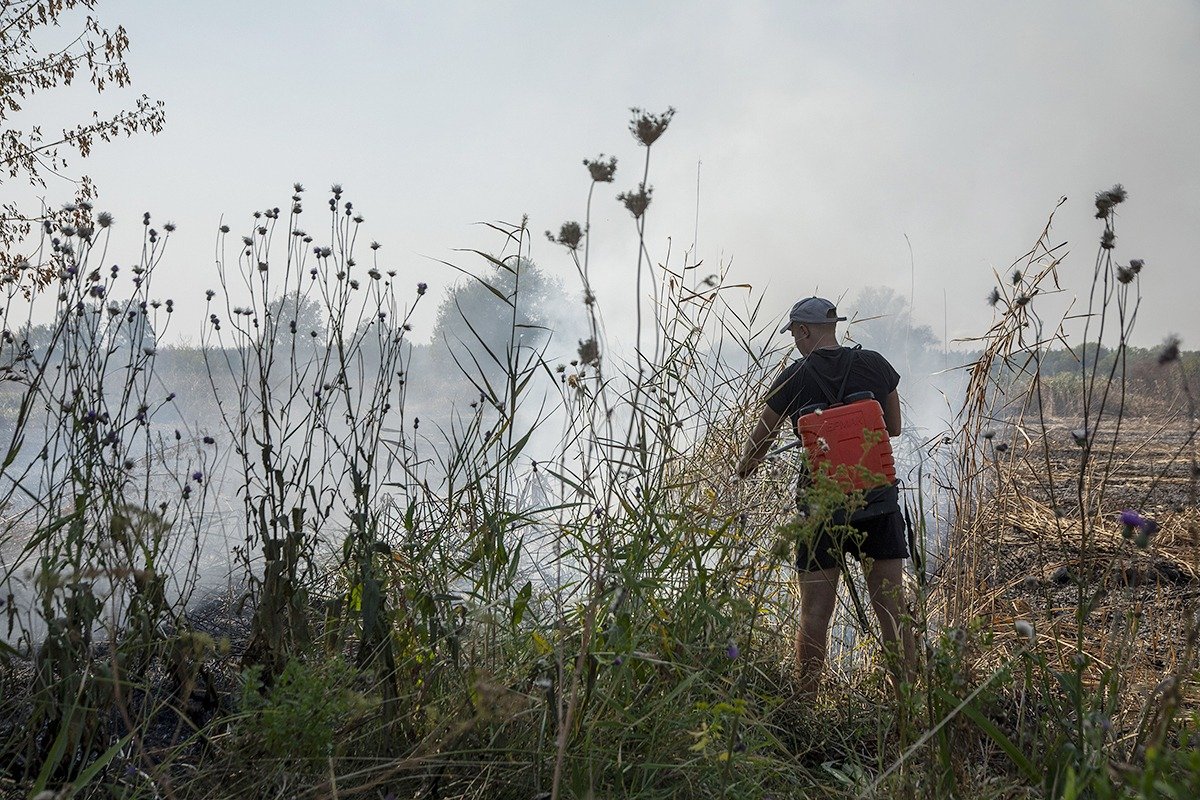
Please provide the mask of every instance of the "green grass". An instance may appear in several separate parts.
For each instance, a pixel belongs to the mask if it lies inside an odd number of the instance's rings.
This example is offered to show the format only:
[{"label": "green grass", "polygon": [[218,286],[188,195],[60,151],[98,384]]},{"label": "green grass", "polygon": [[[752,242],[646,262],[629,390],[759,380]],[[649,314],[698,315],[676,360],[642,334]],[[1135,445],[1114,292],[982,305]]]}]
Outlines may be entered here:
[{"label": "green grass", "polygon": [[[475,329],[468,313],[448,357],[479,398],[433,422],[406,405],[414,362],[406,325],[423,292],[404,296],[358,237],[360,221],[342,212],[335,186],[328,241],[297,234],[300,211],[255,216],[243,241],[226,231],[203,351],[222,428],[219,441],[152,436],[142,421],[166,412],[153,349],[87,347],[119,286],[112,276],[101,300],[79,276],[103,253],[104,233],[45,256],[46,269],[62,270],[63,310],[101,308],[100,315],[61,315],[45,352],[30,360],[12,342],[3,353],[24,391],[15,402],[14,446],[36,426],[49,451],[24,474],[6,464],[3,505],[21,519],[4,530],[9,579],[30,571],[35,620],[20,617],[0,674],[4,766],[14,785],[99,797],[964,797],[1184,797],[1197,785],[1195,592],[1175,612],[1176,646],[1155,674],[1123,671],[1141,647],[1134,611],[1155,598],[1080,573],[1071,608],[1048,596],[1015,626],[994,585],[1005,514],[1034,500],[1022,476],[1050,445],[1036,367],[1053,337],[1028,333],[1039,282],[1052,280],[1058,265],[1043,236],[980,346],[960,414],[926,460],[946,481],[921,501],[954,514],[931,515],[926,536],[947,546],[938,572],[912,576],[909,622],[923,645],[918,679],[895,690],[869,630],[843,644],[817,697],[798,695],[792,680],[791,465],[776,461],[749,485],[728,480],[765,385],[786,355],[773,344],[774,317],[727,274],[703,275],[694,262],[650,259],[643,223],[654,207],[628,201],[638,242],[639,326],[625,351],[608,348],[588,277],[589,216],[554,237],[581,277],[586,340],[568,367],[523,304],[532,274],[528,225],[495,226],[502,247],[483,256],[473,286],[507,322],[499,333]],[[235,555],[246,583],[211,636],[189,600],[196,563],[173,533],[198,527],[213,509],[209,473],[219,448],[232,455],[245,536]],[[1044,532],[1081,564],[1142,557],[1131,539],[1114,552],[1104,492],[1113,462],[1097,437],[1075,465],[1074,512],[1051,517]],[[1099,308],[1119,308],[1106,361],[1125,347],[1138,282],[1114,284],[1111,250],[1100,250],[1093,287]],[[1083,358],[1078,385],[1091,426],[1116,425],[1124,372],[1099,370]],[[162,250],[148,233],[143,279],[118,309],[137,311]],[[632,128],[649,156],[671,115],[637,117]],[[326,325],[319,338],[290,323],[308,306]],[[851,588],[836,621],[856,627]],[[613,173],[589,168],[593,189]],[[22,486],[46,493],[22,505]]]}]

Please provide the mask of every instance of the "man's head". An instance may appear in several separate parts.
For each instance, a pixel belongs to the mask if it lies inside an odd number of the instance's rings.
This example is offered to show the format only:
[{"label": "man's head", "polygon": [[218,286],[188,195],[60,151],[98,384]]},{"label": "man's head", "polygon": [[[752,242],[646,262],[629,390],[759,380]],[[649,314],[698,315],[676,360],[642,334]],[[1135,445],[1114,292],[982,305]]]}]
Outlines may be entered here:
[{"label": "man's head", "polygon": [[807,355],[817,348],[838,344],[838,324],[847,318],[838,316],[838,308],[823,297],[806,297],[793,305],[791,313],[787,315],[787,324],[778,329],[780,333],[791,332],[792,337],[796,340],[796,347],[802,354]]},{"label": "man's head", "polygon": [[818,346],[837,345],[836,334],[836,323],[847,319],[843,316],[839,316],[835,304],[824,298],[813,296],[798,301],[791,309],[788,322],[781,328],[780,332],[791,332],[796,342],[797,348],[806,355]]},{"label": "man's head", "polygon": [[794,324],[821,325],[830,324],[835,325],[840,321],[844,321],[848,318],[842,316],[838,316],[836,306],[829,300],[815,296],[811,296],[796,302],[789,313],[789,322],[780,329],[780,333],[789,332]]}]

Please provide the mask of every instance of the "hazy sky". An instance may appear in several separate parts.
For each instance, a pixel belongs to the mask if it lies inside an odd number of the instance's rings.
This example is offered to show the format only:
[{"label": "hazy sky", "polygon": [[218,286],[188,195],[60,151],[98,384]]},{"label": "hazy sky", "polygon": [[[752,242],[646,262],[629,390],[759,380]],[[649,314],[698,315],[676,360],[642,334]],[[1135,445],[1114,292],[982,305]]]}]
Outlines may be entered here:
[{"label": "hazy sky", "polygon": [[[1118,220],[1118,259],[1145,258],[1137,344],[1154,345],[1171,331],[1200,346],[1200,272],[1194,239],[1200,223],[1200,9],[1195,0],[966,3],[690,2],[254,3],[208,0],[194,3],[103,2],[97,14],[129,31],[135,90],[167,102],[164,133],[100,146],[85,167],[101,188],[100,206],[116,214],[114,261],[135,261],[144,210],[179,224],[157,285],[183,308],[176,333],[196,338],[204,289],[213,284],[213,242],[221,216],[240,234],[254,208],[287,207],[293,180],[308,187],[306,227],[317,231],[329,184],[339,181],[366,219],[364,236],[383,242],[388,266],[438,292],[456,278],[437,258],[471,266],[479,262],[454,248],[497,248],[500,240],[472,223],[530,216],[536,261],[576,286],[564,252],[540,238],[540,231],[583,216],[588,180],[580,159],[604,152],[620,158],[616,183],[598,192],[592,238],[596,289],[612,334],[629,323],[636,252],[633,221],[613,197],[637,185],[643,154],[627,132],[630,105],[679,112],[652,155],[648,240],[655,259],[665,258],[669,236],[677,255],[692,243],[698,206],[698,254],[710,264],[733,259],[733,277],[766,291],[769,310],[781,317],[794,299],[817,291],[835,297],[881,283],[913,297],[916,318],[955,338],[983,333],[993,313],[984,300],[994,277],[1032,244],[1060,195],[1070,198],[1058,215],[1054,239],[1071,243],[1063,282],[1081,291],[1101,232],[1093,217],[1092,194],[1121,181],[1131,194]],[[47,116],[94,107],[96,96],[78,91],[30,107]],[[111,91],[98,100],[105,109],[130,96]]]}]

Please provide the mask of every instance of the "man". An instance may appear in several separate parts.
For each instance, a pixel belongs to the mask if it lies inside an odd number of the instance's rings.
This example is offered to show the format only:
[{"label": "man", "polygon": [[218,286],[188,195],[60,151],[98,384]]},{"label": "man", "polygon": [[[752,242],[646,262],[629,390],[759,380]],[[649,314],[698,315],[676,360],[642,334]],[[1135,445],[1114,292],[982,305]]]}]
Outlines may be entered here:
[{"label": "man", "polygon": [[[872,606],[880,624],[884,649],[893,657],[900,656],[903,670],[900,678],[906,678],[914,661],[911,633],[900,624],[903,611],[903,559],[909,557],[905,526],[894,487],[867,494],[868,506],[849,517],[849,524],[862,535],[838,537],[837,525],[820,524],[811,541],[798,544],[797,562],[801,600],[800,618],[795,645],[797,678],[801,692],[814,692],[826,659],[828,628],[834,610],[841,567],[847,553],[862,562]],[[736,471],[739,478],[749,477],[765,457],[782,419],[789,418],[793,432],[804,406],[827,401],[828,386],[844,388],[843,396],[869,390],[881,404],[888,436],[901,434],[901,410],[897,387],[901,377],[884,357],[875,351],[842,347],[837,340],[837,322],[846,320],[829,300],[814,296],[798,301],[791,310],[789,320],[780,332],[791,332],[802,358],[785,368],[769,390],[761,417],[749,438]],[[806,503],[798,489],[797,501],[803,514]]]}]

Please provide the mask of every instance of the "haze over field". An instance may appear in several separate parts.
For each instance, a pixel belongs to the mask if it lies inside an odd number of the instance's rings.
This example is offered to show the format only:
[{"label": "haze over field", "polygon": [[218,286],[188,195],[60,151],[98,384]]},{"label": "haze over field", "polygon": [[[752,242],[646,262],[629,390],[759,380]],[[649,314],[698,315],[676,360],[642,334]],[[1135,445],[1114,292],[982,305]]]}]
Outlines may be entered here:
[{"label": "haze over field", "polygon": [[[1150,347],[1172,331],[1194,344],[1200,333],[1192,302],[1200,287],[1192,236],[1200,216],[1200,110],[1194,87],[1200,84],[1200,6],[1186,0],[1131,5],[1122,2],[969,4],[613,3],[577,14],[556,3],[362,4],[351,11],[321,3],[239,4],[223,1],[186,5],[107,4],[105,14],[127,26],[135,91],[167,101],[164,132],[103,145],[82,165],[102,190],[98,205],[116,214],[112,258],[132,260],[140,246],[142,211],[179,223],[158,282],[182,303],[172,336],[195,340],[204,317],[196,300],[212,284],[215,231],[222,217],[238,234],[253,209],[286,205],[293,180],[320,194],[334,181],[343,184],[403,281],[427,281],[436,299],[457,276],[435,259],[471,264],[454,247],[497,248],[497,238],[473,222],[529,218],[535,232],[583,217],[587,180],[579,160],[604,152],[621,158],[616,180],[594,203],[592,280],[611,332],[632,326],[633,221],[613,196],[638,185],[642,154],[625,130],[628,106],[680,110],[668,140],[655,150],[647,241],[658,262],[692,247],[711,268],[733,259],[735,277],[768,290],[773,313],[783,314],[793,298],[816,291],[836,297],[879,283],[912,298],[916,319],[951,339],[981,334],[992,312],[983,301],[994,277],[1030,246],[1061,194],[1070,198],[1057,216],[1054,240],[1069,242],[1071,275],[1086,275],[1100,228],[1092,217],[1091,194],[1120,181],[1131,192],[1117,231],[1120,258],[1145,258],[1144,312],[1133,342]],[[69,92],[37,96],[28,109],[49,127],[73,108]],[[561,250],[540,240],[531,258],[574,287],[573,274]],[[78,102],[116,109],[131,93],[77,87]],[[429,336],[434,302],[415,318],[415,339]],[[54,203],[69,187],[51,183],[44,196]]]}]

